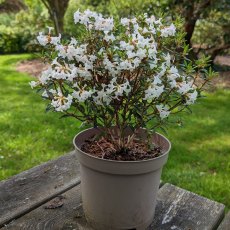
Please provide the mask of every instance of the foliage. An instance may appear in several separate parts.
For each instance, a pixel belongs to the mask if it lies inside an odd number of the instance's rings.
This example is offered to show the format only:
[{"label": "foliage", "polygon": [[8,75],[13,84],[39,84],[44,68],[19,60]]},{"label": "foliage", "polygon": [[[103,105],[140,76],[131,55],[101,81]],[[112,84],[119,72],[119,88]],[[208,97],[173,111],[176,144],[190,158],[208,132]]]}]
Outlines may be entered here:
[{"label": "foliage", "polygon": [[[39,29],[46,27],[50,23],[48,17],[47,11],[45,11],[41,3],[37,0],[38,1],[28,1],[26,2],[28,9],[25,11],[21,11],[15,15],[13,14],[4,14],[0,15],[0,19],[1,18],[5,19],[0,27],[0,53],[19,53],[27,51],[31,51],[36,49],[36,46],[34,46],[35,38],[38,33]],[[32,41],[31,39],[32,36]]]},{"label": "foliage", "polygon": [[[83,41],[72,38],[70,42],[61,41],[61,37],[51,37],[51,31],[46,35],[41,34],[37,37],[40,44],[46,47],[44,56],[51,64],[49,69],[44,71],[38,81],[31,82],[31,87],[36,87],[42,91],[42,97],[50,101],[47,108],[54,111],[62,112],[64,117],[71,116],[97,127],[106,127],[106,134],[113,142],[115,138],[110,131],[111,126],[117,126],[119,141],[116,146],[118,151],[126,146],[135,136],[136,131],[141,127],[147,128],[148,132],[155,132],[156,128],[162,128],[170,121],[169,116],[189,108],[199,96],[203,86],[213,74],[211,70],[206,70],[208,59],[204,57],[194,63],[186,58],[188,49],[184,44],[183,34],[180,30],[180,21],[175,21],[178,30],[176,34],[176,26],[164,19],[157,20],[154,16],[148,18],[146,14],[131,18],[122,18],[114,22],[113,18],[103,18],[101,14],[87,10],[82,13],[78,11],[74,13],[74,19],[85,35]],[[127,127],[133,128],[133,134],[127,142],[124,132]],[[154,121],[154,125],[149,126],[150,121]]]},{"label": "foliage", "polygon": [[23,32],[23,36],[22,37],[22,33],[17,33],[19,32],[14,29],[9,27],[4,26],[0,26],[0,54],[3,53],[17,53],[24,52],[26,49],[27,51],[26,46],[30,41],[30,36],[27,35],[27,37]]},{"label": "foliage", "polygon": [[212,58],[214,59],[215,55],[219,54],[223,54],[227,52],[227,51],[230,47],[230,17],[229,19],[230,4],[228,10],[229,11],[219,11],[216,9],[212,9],[208,16],[204,19],[199,20],[196,25],[196,26],[192,40],[194,44],[199,44],[200,48],[201,51],[205,51],[208,54],[212,55],[214,50],[218,50],[216,54],[215,52]]}]

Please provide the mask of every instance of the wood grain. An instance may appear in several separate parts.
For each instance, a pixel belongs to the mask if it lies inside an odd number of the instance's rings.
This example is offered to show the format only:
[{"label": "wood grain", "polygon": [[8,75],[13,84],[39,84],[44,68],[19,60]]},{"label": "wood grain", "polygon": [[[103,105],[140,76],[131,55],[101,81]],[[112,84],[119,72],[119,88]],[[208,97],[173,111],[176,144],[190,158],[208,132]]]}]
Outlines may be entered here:
[{"label": "wood grain", "polygon": [[0,227],[6,224],[12,220],[21,216],[37,207],[51,199],[56,196],[79,184],[80,183],[79,166],[75,153],[72,152],[57,159],[43,164],[21,173],[13,177],[8,180],[0,182]]},{"label": "wood grain", "polygon": [[[151,225],[147,230],[203,230],[216,229],[219,222],[220,222],[224,212],[224,205],[218,203],[207,199],[190,192],[169,184],[165,184],[159,191],[155,217]],[[80,186],[79,185],[62,194],[63,205],[55,209],[45,209],[49,204],[49,202],[32,211],[24,216],[10,223],[0,230],[68,230],[72,229],[79,230],[92,230],[88,225],[84,216],[81,203]]]},{"label": "wood grain", "polygon": [[224,215],[224,205],[200,196],[191,192],[185,190],[177,187],[170,184],[165,184],[160,190],[158,194],[158,200],[156,208],[156,214],[153,222],[148,230],[197,230],[213,230],[217,228],[221,221]]},{"label": "wood grain", "polygon": [[230,230],[230,212],[228,212],[228,213],[225,217],[221,224],[220,225],[217,230]]},{"label": "wood grain", "polygon": [[52,204],[52,199],[51,201],[28,213],[24,216],[14,221],[13,221],[0,230],[68,230],[72,229],[79,230],[92,230],[88,225],[84,216],[81,203],[80,186],[79,185],[62,194],[63,201],[63,205],[61,207],[54,209],[46,209],[47,205],[51,202]]}]

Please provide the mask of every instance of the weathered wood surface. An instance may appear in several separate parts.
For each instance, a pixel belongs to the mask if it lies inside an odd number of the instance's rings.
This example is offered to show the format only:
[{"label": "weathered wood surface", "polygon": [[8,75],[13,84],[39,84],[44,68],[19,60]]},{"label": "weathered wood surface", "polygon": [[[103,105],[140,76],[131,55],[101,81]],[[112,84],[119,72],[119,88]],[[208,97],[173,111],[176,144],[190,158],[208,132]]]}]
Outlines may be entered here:
[{"label": "weathered wood surface", "polygon": [[[224,213],[224,205],[218,203],[199,196],[197,195],[169,184],[165,184],[158,192],[158,201],[154,220],[148,230],[207,230],[216,229]],[[10,223],[0,230],[53,230],[51,229],[60,230],[68,230],[72,229],[79,230],[92,230],[87,224],[82,209],[80,191],[80,185],[79,185],[62,194],[62,198],[63,206],[53,209],[47,209],[52,203],[52,201],[45,204],[34,210],[22,217]]]},{"label": "weathered wood surface", "polygon": [[13,221],[0,230],[60,230],[68,230],[72,229],[79,230],[91,230],[91,228],[87,225],[82,208],[81,201],[80,189],[80,185],[79,185],[62,194],[63,200],[63,206],[53,209],[48,209],[45,207],[49,206],[50,201],[20,218],[14,221]]},{"label": "weathered wood surface", "polygon": [[225,217],[223,221],[218,228],[218,230],[230,230],[230,212],[228,212],[228,213]]},{"label": "weathered wood surface", "polygon": [[156,208],[156,215],[152,224],[149,229],[154,230],[170,230],[168,229],[177,230],[213,230],[217,228],[223,218],[224,214],[224,205],[200,196],[191,192],[185,190],[177,187],[170,184],[165,184],[162,188],[158,194],[158,200]]},{"label": "weathered wood surface", "polygon": [[0,182],[0,227],[12,220],[23,215],[28,212],[32,210],[56,196],[64,192],[80,183],[79,170],[79,165],[74,152],[72,152],[57,159],[43,164],[21,173],[13,177],[8,180]]}]

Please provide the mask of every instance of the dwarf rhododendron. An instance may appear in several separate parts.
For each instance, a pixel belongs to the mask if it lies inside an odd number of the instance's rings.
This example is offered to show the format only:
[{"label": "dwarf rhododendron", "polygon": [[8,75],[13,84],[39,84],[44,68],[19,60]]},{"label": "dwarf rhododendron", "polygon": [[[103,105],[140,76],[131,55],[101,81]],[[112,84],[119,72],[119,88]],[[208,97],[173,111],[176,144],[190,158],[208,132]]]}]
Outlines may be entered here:
[{"label": "dwarf rhododendron", "polygon": [[105,18],[98,13],[87,10],[83,12],[78,11],[74,13],[74,21],[77,27],[81,27],[83,38],[72,38],[68,41],[64,40],[61,35],[53,36],[50,27],[47,35],[41,32],[36,39],[44,49],[44,58],[50,63],[50,67],[42,73],[37,82],[33,81],[29,84],[33,87],[39,88],[42,92],[42,97],[50,101],[48,108],[58,112],[62,112],[64,116],[72,116],[86,123],[91,123],[96,127],[103,127],[108,128],[116,125],[120,131],[121,135],[126,127],[132,127],[134,131],[142,126],[150,131],[155,131],[159,127],[166,125],[171,116],[188,108],[189,105],[193,104],[200,95],[201,89],[208,80],[208,76],[213,74],[207,68],[207,58],[191,62],[188,58],[188,48],[185,44],[179,21],[172,23],[163,18],[157,19],[153,16],[149,17],[145,14],[136,17],[124,18],[116,20],[111,17]]}]

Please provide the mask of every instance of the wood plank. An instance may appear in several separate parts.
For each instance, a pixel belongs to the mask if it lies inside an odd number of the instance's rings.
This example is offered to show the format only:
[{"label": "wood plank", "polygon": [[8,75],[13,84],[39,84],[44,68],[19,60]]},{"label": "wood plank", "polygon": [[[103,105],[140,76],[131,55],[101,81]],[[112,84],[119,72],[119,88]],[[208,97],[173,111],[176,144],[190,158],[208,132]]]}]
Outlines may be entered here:
[{"label": "wood plank", "polygon": [[19,217],[32,210],[56,196],[79,184],[80,183],[79,168],[79,164],[77,160],[75,152],[72,152],[57,159],[43,164],[21,173],[7,180],[0,182],[0,227],[14,219]]},{"label": "wood plank", "polygon": [[[158,191],[158,201],[154,220],[148,230],[171,230],[204,230],[215,229],[214,227],[220,220],[223,214],[224,205],[218,203],[207,199],[172,185],[166,184]],[[85,219],[81,204],[80,185],[79,185],[62,194],[63,204],[61,207],[54,209],[46,209],[46,206],[51,207],[49,202],[32,211],[24,216],[10,223],[0,230],[49,230],[53,229],[58,230],[68,230],[72,229],[79,230],[92,230],[88,225]]]},{"label": "wood plank", "polygon": [[221,223],[217,230],[230,230],[230,212],[228,212],[224,219]]},{"label": "wood plank", "polygon": [[79,185],[62,194],[63,200],[63,206],[55,209],[48,209],[46,208],[53,200],[28,213],[24,216],[10,223],[0,230],[54,230],[52,229],[59,230],[68,230],[72,229],[79,230],[92,230],[88,225],[85,219],[81,204],[80,185]]},{"label": "wood plank", "polygon": [[158,200],[156,208],[156,214],[153,222],[148,230],[170,230],[168,229],[177,230],[213,230],[217,228],[223,218],[224,214],[224,205],[219,203],[200,196],[191,192],[185,190],[177,187],[170,184],[165,184],[161,189],[158,195]]}]

